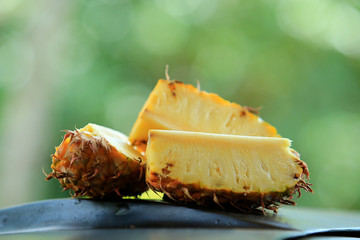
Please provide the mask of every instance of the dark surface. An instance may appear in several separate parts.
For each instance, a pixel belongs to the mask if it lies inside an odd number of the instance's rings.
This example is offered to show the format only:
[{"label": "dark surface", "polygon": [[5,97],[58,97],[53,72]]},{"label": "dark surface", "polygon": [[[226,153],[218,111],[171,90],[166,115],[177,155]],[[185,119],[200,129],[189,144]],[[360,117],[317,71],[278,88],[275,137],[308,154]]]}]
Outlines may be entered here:
[{"label": "dark surface", "polygon": [[341,211],[327,211],[294,207],[281,208],[279,215],[268,212],[267,216],[214,211],[198,208],[193,208],[160,202],[141,200],[123,200],[115,202],[110,202],[79,199],[60,199],[37,202],[0,210],[0,239],[98,239],[102,237],[110,239],[190,239],[314,239],[331,236],[344,237],[359,237],[360,214]]},{"label": "dark surface", "polygon": [[212,211],[181,206],[160,202],[141,200],[123,200],[115,202],[109,202],[80,199],[60,199],[54,200],[42,201],[6,209],[0,211],[2,222],[0,233],[32,231],[38,229],[92,229],[115,228],[158,228],[162,227],[169,228],[239,228],[276,229],[283,229],[292,230],[291,226],[285,223],[276,221],[276,217],[272,216],[253,215],[239,214],[221,211]]}]

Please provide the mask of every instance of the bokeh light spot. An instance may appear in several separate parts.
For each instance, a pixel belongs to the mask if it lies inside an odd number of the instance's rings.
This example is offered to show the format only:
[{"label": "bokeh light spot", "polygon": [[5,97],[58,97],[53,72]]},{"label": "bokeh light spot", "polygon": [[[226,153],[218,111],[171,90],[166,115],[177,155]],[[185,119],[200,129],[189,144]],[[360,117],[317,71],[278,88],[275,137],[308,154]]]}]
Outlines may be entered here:
[{"label": "bokeh light spot", "polygon": [[99,3],[90,3],[85,10],[83,17],[83,21],[88,30],[98,39],[105,42],[114,42],[119,40],[123,38],[129,31],[132,25],[131,16],[131,11],[130,6],[127,2],[119,1],[118,2],[112,1],[110,2],[104,1]]},{"label": "bokeh light spot", "polygon": [[21,4],[22,0],[1,0],[0,3],[0,14],[5,14],[10,12],[14,10],[18,7],[18,6],[20,2]]},{"label": "bokeh light spot", "polygon": [[280,25],[285,31],[289,33],[295,37],[307,40],[323,41],[324,39],[323,35],[326,30],[328,24],[328,18],[327,13],[329,9],[329,5],[326,1],[320,0],[319,1],[305,0],[301,1],[297,0],[284,0],[279,2],[278,12],[278,16]]},{"label": "bokeh light spot", "polygon": [[360,11],[356,9],[352,6],[345,2],[341,1],[321,0],[317,1],[307,0],[283,0],[279,2],[277,16],[278,14],[279,23],[283,30],[296,38],[313,43],[320,47],[332,47],[344,54],[353,57],[360,58],[360,33],[359,29],[360,21]]},{"label": "bokeh light spot", "polygon": [[192,12],[200,5],[203,0],[155,0],[156,4],[162,9],[166,11],[169,14],[175,16],[180,16],[188,14]]},{"label": "bokeh light spot", "polygon": [[316,172],[316,175],[311,175],[311,181],[314,185],[316,192],[314,197],[321,201],[321,205],[325,207],[340,208],[350,208],[360,200],[360,192],[356,190],[360,188],[360,156],[358,152],[358,141],[360,133],[360,116],[355,114],[350,114],[343,112],[336,113],[309,121],[303,125],[298,141],[303,143],[303,150],[307,153],[305,161],[310,165],[310,172]]},{"label": "bokeh light spot", "polygon": [[337,8],[335,8],[332,17],[331,23],[328,35],[327,34],[328,42],[331,44],[339,51],[349,56],[360,58],[360,11],[344,3],[345,4],[339,4]]},{"label": "bokeh light spot", "polygon": [[150,52],[155,54],[162,55],[166,55],[175,53],[179,51],[183,46],[187,38],[189,33],[186,25],[182,22],[177,20],[173,17],[164,13],[159,11],[152,6],[140,8],[136,17],[136,28],[137,38],[144,48]]},{"label": "bokeh light spot", "polygon": [[94,40],[85,29],[83,25],[76,21],[69,21],[63,28],[58,30],[49,40],[49,47],[46,55],[48,59],[47,64],[54,69],[60,74],[64,75],[77,76],[87,73],[95,61],[98,55],[98,46],[97,41]]},{"label": "bokeh light spot", "polygon": [[6,89],[13,90],[18,89],[24,86],[30,79],[32,75],[35,62],[35,58],[33,48],[30,41],[19,35],[15,34],[13,36],[9,36],[4,42],[0,44],[0,86]]},{"label": "bokeh light spot", "polygon": [[151,90],[140,84],[132,84],[124,85],[120,88],[115,88],[110,91],[105,101],[105,107],[106,105],[105,113],[105,117],[107,122],[115,129],[124,133],[128,135],[136,119]]},{"label": "bokeh light spot", "polygon": [[246,56],[242,55],[238,48],[223,44],[215,44],[211,45],[204,45],[198,52],[195,62],[195,67],[202,69],[201,77],[205,78],[199,80],[211,81],[213,86],[209,86],[212,90],[210,91],[216,92],[224,96],[228,95],[232,95],[238,90],[238,86],[242,83],[242,79],[244,72],[246,61]]}]

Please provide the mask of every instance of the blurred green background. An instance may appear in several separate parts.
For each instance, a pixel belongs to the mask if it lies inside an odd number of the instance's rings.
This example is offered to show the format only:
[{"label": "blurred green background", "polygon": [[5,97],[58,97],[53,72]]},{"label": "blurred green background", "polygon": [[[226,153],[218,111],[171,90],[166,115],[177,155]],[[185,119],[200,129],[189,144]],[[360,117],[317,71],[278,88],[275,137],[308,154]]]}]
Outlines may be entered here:
[{"label": "blurred green background", "polygon": [[305,194],[298,201],[299,205],[326,208],[360,209],[360,21],[360,2],[356,0],[160,0],[133,1],[118,0],[0,0],[0,207],[51,198],[68,197],[68,193],[62,193],[57,180],[46,182],[42,169],[49,174],[51,161],[50,155],[61,141],[64,133],[60,130],[79,128],[91,122],[114,128],[128,134],[143,104],[159,78],[164,78],[165,65],[169,64],[169,74],[171,78],[195,85],[198,79],[203,90],[217,93],[226,99],[251,107],[262,107],[260,116],[275,126],[282,136],[292,139],[294,148],[301,153],[302,159],[308,163],[315,194]]}]

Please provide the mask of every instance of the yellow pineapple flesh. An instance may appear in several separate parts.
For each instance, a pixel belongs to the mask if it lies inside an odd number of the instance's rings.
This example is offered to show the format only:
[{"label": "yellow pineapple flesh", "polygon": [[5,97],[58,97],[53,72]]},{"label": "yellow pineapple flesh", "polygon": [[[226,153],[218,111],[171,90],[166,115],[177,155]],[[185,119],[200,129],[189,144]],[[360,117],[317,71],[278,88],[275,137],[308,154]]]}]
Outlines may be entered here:
[{"label": "yellow pineapple flesh", "polygon": [[309,172],[306,164],[300,160],[297,152],[290,148],[290,140],[282,138],[244,136],[165,130],[149,130],[149,140],[146,151],[147,165],[146,180],[153,189],[164,193],[171,199],[183,203],[195,203],[205,206],[218,206],[222,208],[231,208],[247,212],[252,212],[259,208],[277,211],[279,204],[295,204],[292,198],[295,193],[301,194],[300,188],[311,191],[310,184],[306,182]]},{"label": "yellow pineapple flesh", "polygon": [[131,131],[129,139],[132,144],[138,146],[141,151],[145,149],[148,138],[148,130],[153,129],[174,130],[215,133],[256,136],[279,137],[275,128],[250,111],[250,109],[227,101],[215,94],[199,90],[193,86],[176,81],[159,80],[157,84],[151,93],[141,111]]},{"label": "yellow pineapple flesh", "polygon": [[54,170],[47,176],[47,180],[54,178],[59,180],[64,190],[72,190],[75,196],[87,196],[96,198],[100,198],[108,196],[112,194],[120,196],[136,196],[142,193],[148,189],[144,179],[145,171],[143,156],[130,145],[127,136],[114,130],[94,124],[88,124],[84,128],[72,131],[67,131],[61,144],[56,148],[56,152],[52,156],[52,163],[51,168]]}]

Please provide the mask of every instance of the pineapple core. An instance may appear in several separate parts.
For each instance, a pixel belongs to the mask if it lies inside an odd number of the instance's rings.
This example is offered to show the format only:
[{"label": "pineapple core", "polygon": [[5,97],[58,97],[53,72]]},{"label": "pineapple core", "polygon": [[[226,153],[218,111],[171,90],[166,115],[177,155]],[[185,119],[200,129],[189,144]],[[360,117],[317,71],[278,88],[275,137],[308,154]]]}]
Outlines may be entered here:
[{"label": "pineapple core", "polygon": [[51,166],[53,172],[48,175],[46,179],[57,178],[60,182],[64,190],[72,190],[75,196],[85,196],[99,198],[107,196],[114,193],[120,196],[136,196],[147,190],[147,186],[144,180],[144,163],[142,160],[143,156],[130,145],[127,136],[114,130],[94,124],[88,124],[84,128],[73,131],[67,131],[63,141],[56,149],[56,151],[52,158],[53,162]]},{"label": "pineapple core", "polygon": [[239,135],[256,136],[279,137],[275,128],[251,112],[245,107],[227,101],[215,94],[197,90],[194,86],[175,81],[159,80],[142,109],[135,123],[129,136],[131,144],[145,148],[148,137],[148,130],[153,129],[174,130],[215,133]]},{"label": "pineapple core", "polygon": [[169,198],[182,202],[196,202],[202,205],[208,205],[209,200],[221,205],[228,204],[243,210],[248,211],[259,206],[276,211],[279,203],[295,204],[291,200],[293,193],[297,190],[300,194],[300,188],[304,188],[308,191],[312,191],[304,179],[309,174],[306,164],[300,160],[297,153],[290,148],[290,140],[283,138],[240,136],[205,133],[164,130],[150,130],[148,145],[146,151],[147,165],[146,180],[154,189],[164,192]]}]

